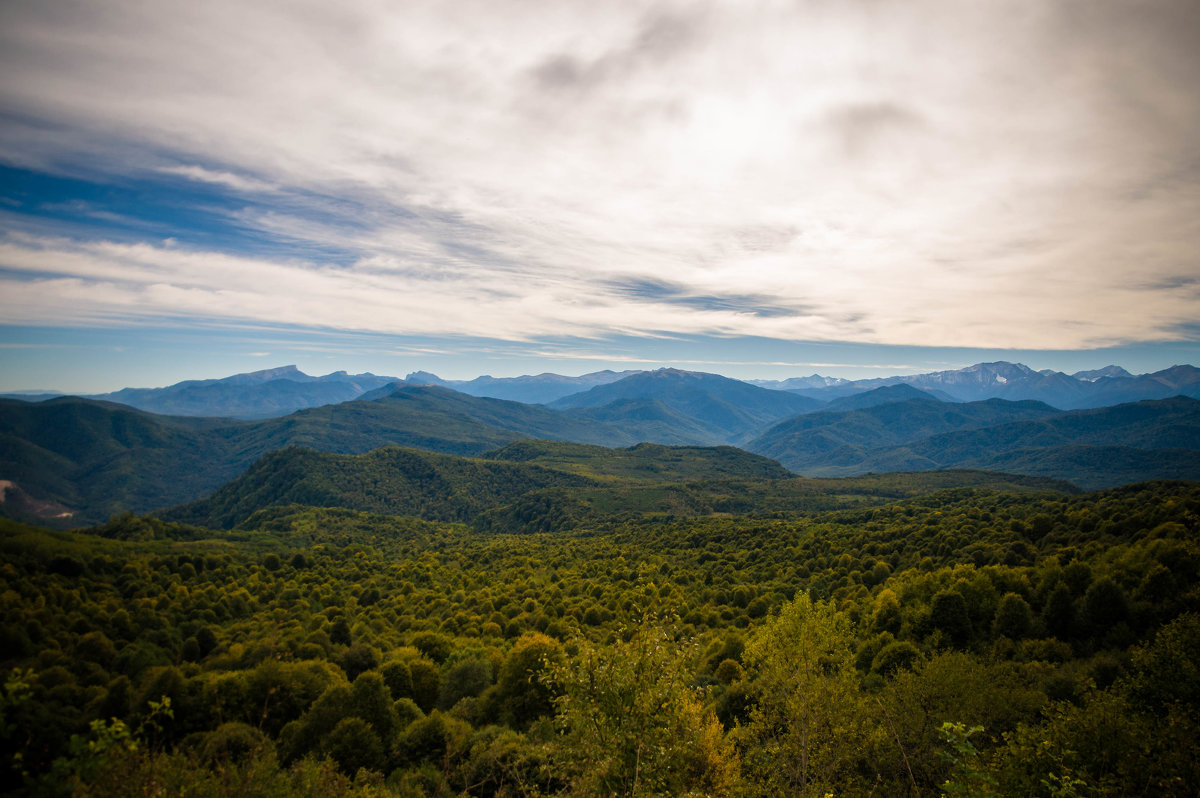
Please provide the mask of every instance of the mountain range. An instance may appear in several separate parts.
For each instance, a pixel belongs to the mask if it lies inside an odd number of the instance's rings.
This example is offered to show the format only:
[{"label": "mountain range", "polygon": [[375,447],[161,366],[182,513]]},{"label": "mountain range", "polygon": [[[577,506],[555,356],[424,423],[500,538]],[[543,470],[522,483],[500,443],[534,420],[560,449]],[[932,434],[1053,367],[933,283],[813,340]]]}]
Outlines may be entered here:
[{"label": "mountain range", "polygon": [[[774,459],[790,472],[811,477],[838,477],[864,473],[962,468],[996,470],[1067,480],[1089,490],[1153,478],[1200,479],[1200,401],[1185,396],[1139,401],[1096,409],[1064,411],[1038,400],[993,398],[963,401],[963,396],[985,384],[1007,386],[1024,379],[1062,383],[1061,378],[1010,365],[983,364],[972,370],[930,376],[923,382],[889,381],[823,402],[791,391],[770,389],[716,375],[670,369],[589,378],[590,387],[541,405],[472,395],[413,379],[387,381],[375,375],[335,374],[313,379],[290,367],[219,380],[184,383],[149,398],[161,404],[223,391],[249,409],[280,401],[280,384],[355,391],[355,399],[300,409],[286,415],[254,419],[151,413],[115,402],[66,396],[44,401],[0,400],[0,514],[65,524],[101,520],[115,512],[156,510],[199,500],[233,480],[263,456],[295,445],[335,455],[363,454],[387,445],[475,458],[528,440],[561,441],[621,452],[645,443],[674,447],[739,446],[751,455]],[[607,459],[628,474],[665,468],[681,479],[707,476],[694,459],[647,451]],[[1108,370],[1065,379],[1109,390],[1132,379]],[[1152,376],[1161,389],[1192,385],[1193,367],[1178,367]],[[577,469],[559,456],[558,468]]]},{"label": "mountain range", "polygon": [[1023,364],[1002,362],[976,364],[967,368],[910,376],[881,378],[856,381],[855,385],[863,389],[903,383],[922,389],[940,391],[960,401],[975,401],[991,398],[1040,401],[1062,410],[1094,408],[1147,399],[1163,399],[1178,395],[1200,397],[1200,370],[1190,365],[1179,365],[1150,374],[1134,376],[1117,366],[1070,375],[1050,370],[1036,371]]},{"label": "mountain range", "polygon": [[420,371],[409,374],[404,381],[411,384],[434,385],[449,388],[473,396],[504,399],[526,403],[543,404],[601,385],[616,381],[641,372],[635,371],[614,372],[609,369],[573,377],[550,373],[504,378],[498,378],[487,375],[468,380],[445,380],[427,372]]},{"label": "mountain range", "polygon": [[744,445],[748,450],[774,458],[790,469],[807,476],[833,477],[875,472],[973,468],[1062,478],[1089,489],[1154,478],[1200,479],[1200,401],[1185,397],[1137,402],[1099,409],[1059,412],[1040,402],[995,400],[954,404],[923,397],[840,412],[823,411],[785,420]]},{"label": "mountain range", "polygon": [[348,401],[393,380],[368,373],[353,375],[340,371],[318,377],[305,374],[293,365],[216,379],[184,381],[164,388],[150,389],[127,388],[111,393],[89,396],[93,399],[115,402],[158,414],[192,416],[224,416],[247,419],[275,417],[306,408]]},{"label": "mountain range", "polygon": [[[447,380],[422,370],[400,378],[367,373],[350,375],[342,370],[316,378],[291,365],[217,379],[186,381],[162,388],[133,388],[82,397],[115,402],[158,414],[260,419],[281,416],[298,410],[352,400],[395,383],[447,388],[466,395],[564,407],[604,406],[619,395],[639,399],[671,399],[638,386],[639,380],[653,380],[657,372],[605,370],[573,377],[550,373],[502,378],[483,376],[470,380]],[[990,398],[1041,401],[1061,410],[1094,408],[1147,399],[1161,399],[1179,395],[1200,398],[1200,370],[1187,364],[1136,376],[1116,365],[1069,375],[1002,361],[925,374],[854,380],[816,375],[784,380],[729,381],[813,400],[806,409],[815,410],[841,398],[858,395],[884,386],[907,385],[948,401],[977,401]],[[743,391],[747,403],[727,411],[727,421],[704,434],[720,434],[761,421],[763,407],[785,406],[781,400],[752,399]],[[46,400],[62,394],[19,392],[3,396],[28,401]],[[660,408],[643,406],[625,411],[651,415],[665,412]],[[621,383],[587,397],[579,395]],[[672,399],[665,404],[678,410],[679,401]]]},{"label": "mountain range", "polygon": [[745,433],[786,417],[815,410],[821,405],[817,401],[785,392],[769,390],[718,375],[670,369],[637,373],[622,379],[562,398],[550,404],[551,408],[567,411],[609,407],[615,402],[656,402],[702,423],[714,442],[731,440]]},{"label": "mountain range", "polygon": [[913,493],[958,488],[1065,493],[1079,492],[1072,485],[1049,479],[964,470],[826,480],[797,478],[774,462],[731,447],[667,447],[650,444],[618,449],[545,441],[523,441],[480,458],[466,458],[398,447],[383,447],[362,455],[336,455],[294,446],[264,456],[238,477],[206,498],[158,513],[164,521],[227,529],[261,524],[267,517],[294,512],[296,507],[342,508],[347,511],[473,524],[479,531],[548,531],[651,514],[677,516],[786,512],[857,508]]}]

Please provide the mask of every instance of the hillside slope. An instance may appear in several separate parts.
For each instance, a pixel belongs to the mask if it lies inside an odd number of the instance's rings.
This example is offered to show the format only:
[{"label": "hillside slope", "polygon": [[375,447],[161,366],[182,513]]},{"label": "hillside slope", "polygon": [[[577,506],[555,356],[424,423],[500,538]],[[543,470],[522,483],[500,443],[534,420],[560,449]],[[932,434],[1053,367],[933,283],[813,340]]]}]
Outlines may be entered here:
[{"label": "hillside slope", "polygon": [[667,481],[737,478],[785,479],[795,476],[775,461],[730,446],[712,447],[672,446],[644,443],[632,447],[615,449],[579,444],[531,440],[514,443],[484,455],[485,459],[536,464],[599,479],[613,478]]},{"label": "hillside slope", "polygon": [[361,455],[336,455],[295,446],[271,453],[254,463],[244,474],[215,492],[211,497],[165,512],[162,518],[218,528],[231,528],[263,508],[296,504],[321,507],[344,507],[381,514],[414,516],[437,521],[468,521],[490,507],[502,505],[530,491],[551,487],[582,487],[595,483],[584,477],[528,464],[463,458],[399,447],[386,447]]},{"label": "hillside slope", "polygon": [[[1057,414],[1055,409],[1038,402],[1008,402],[1001,400],[966,403],[946,403],[931,397],[921,397],[837,412],[824,410],[795,417],[779,423],[746,443],[747,450],[778,460],[787,467],[800,473],[831,466],[855,467],[870,451],[952,431],[990,426],[1016,419],[1040,418]],[[904,470],[896,467],[865,470]]]},{"label": "hillside slope", "polygon": [[[874,445],[869,437],[872,427],[860,417],[832,418],[828,424],[784,435],[765,436],[748,447],[808,476],[844,476],[878,471],[977,468],[1060,478],[1090,489],[1155,479],[1200,479],[1200,401],[1178,396],[1174,399],[1145,401],[1107,408],[1046,414],[920,436],[918,424],[879,425]],[[918,415],[913,404],[885,406],[915,417],[928,417],[928,408]],[[993,400],[950,407],[969,408],[978,405],[1028,405]],[[888,436],[907,428],[910,440],[898,442]],[[869,420],[877,423],[880,407]],[[815,413],[800,420],[814,421]]]}]

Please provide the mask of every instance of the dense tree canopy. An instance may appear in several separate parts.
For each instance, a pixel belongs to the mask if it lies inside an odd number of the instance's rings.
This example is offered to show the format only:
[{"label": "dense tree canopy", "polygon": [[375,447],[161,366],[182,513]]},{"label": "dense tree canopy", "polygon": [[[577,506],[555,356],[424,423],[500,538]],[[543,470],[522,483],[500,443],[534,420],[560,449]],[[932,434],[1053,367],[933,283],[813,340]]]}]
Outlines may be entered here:
[{"label": "dense tree canopy", "polygon": [[924,488],[871,495],[866,483],[806,485],[762,511],[643,512],[626,496],[590,494],[588,511],[556,532],[509,531],[297,505],[263,510],[230,532],[126,516],[89,530],[54,532],[6,522],[0,528],[0,647],[7,676],[0,703],[4,790],[36,794],[137,795],[187,786],[200,794],[456,795],[849,795],[929,795],[987,788],[1004,795],[1191,795],[1200,781],[1195,739],[1200,732],[1200,487],[1185,483],[1155,483],[1084,495],[944,485],[934,474]]}]

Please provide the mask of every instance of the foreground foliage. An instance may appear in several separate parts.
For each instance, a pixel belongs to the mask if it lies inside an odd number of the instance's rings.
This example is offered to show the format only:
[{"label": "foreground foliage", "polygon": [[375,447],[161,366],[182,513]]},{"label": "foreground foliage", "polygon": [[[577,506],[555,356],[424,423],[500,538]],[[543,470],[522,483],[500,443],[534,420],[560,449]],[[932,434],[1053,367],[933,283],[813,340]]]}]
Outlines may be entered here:
[{"label": "foreground foliage", "polygon": [[230,532],[125,516],[85,532],[52,532],[7,522],[1,528],[0,652],[7,676],[0,703],[3,790],[42,795],[410,795],[1193,795],[1200,782],[1196,740],[1200,738],[1200,487],[1186,483],[1154,483],[1081,496],[962,487],[848,501],[831,481],[824,503],[815,493],[762,514],[677,515],[596,509],[556,533],[487,533],[461,525],[295,506],[261,511]]}]

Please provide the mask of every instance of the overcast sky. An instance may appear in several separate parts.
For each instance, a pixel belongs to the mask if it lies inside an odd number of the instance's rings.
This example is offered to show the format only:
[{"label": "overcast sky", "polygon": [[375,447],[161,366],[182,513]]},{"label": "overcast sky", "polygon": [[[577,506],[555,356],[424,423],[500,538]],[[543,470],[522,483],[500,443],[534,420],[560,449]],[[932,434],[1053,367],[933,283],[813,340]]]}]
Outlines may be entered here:
[{"label": "overcast sky", "polygon": [[[278,364],[323,347],[331,370],[349,365],[518,373],[545,356],[544,370],[578,371],[623,363],[686,360],[695,366],[760,363],[761,376],[974,363],[974,354],[1017,353],[1036,367],[1117,359],[1135,372],[1196,358],[1200,313],[1200,4],[1193,0],[750,2],[370,2],[5,1],[0,10],[0,350],[4,388],[80,388],[58,372],[127,369],[140,340],[180,341],[160,383]],[[155,379],[141,373],[94,390]]]}]

